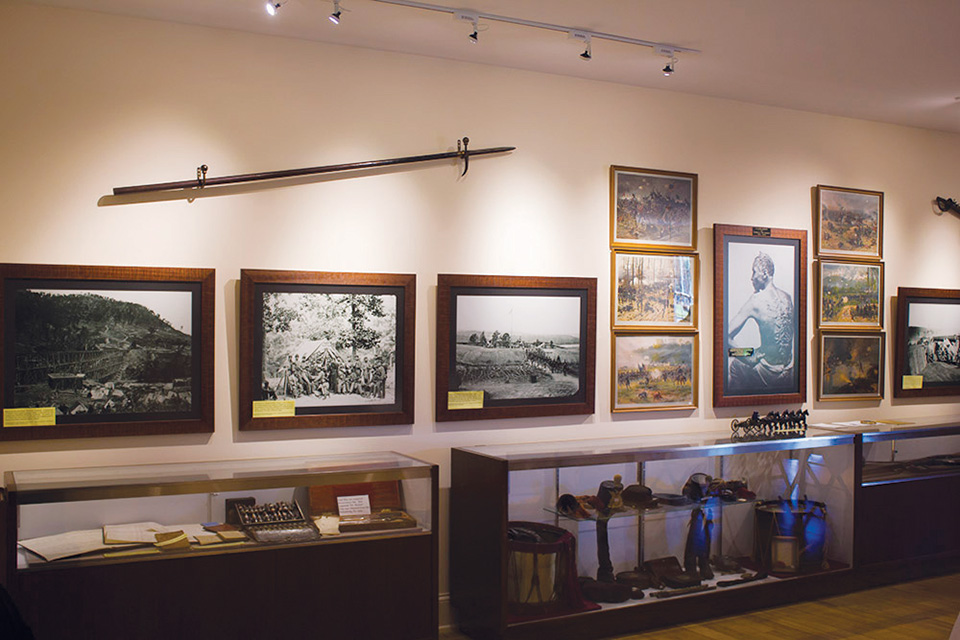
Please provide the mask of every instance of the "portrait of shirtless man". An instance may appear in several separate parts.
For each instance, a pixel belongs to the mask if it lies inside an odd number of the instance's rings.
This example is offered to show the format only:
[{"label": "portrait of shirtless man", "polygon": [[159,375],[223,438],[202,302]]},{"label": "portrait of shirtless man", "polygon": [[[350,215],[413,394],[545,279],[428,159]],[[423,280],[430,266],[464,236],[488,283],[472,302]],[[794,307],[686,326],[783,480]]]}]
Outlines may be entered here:
[{"label": "portrait of shirtless man", "polygon": [[774,260],[761,250],[753,260],[751,278],[754,291],[730,321],[727,338],[729,344],[752,319],[759,329],[760,343],[749,356],[730,356],[727,393],[740,393],[752,391],[772,392],[792,390],[793,386],[795,352],[794,337],[796,323],[794,303],[790,295],[776,286],[773,281],[775,268]]}]

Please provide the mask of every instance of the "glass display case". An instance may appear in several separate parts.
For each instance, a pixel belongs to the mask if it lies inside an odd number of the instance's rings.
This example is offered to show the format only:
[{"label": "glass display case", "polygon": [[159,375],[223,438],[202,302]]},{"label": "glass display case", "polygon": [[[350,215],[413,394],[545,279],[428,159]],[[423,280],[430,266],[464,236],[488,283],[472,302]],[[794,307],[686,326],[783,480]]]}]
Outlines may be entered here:
[{"label": "glass display case", "polygon": [[452,450],[451,549],[451,595],[462,631],[475,638],[600,637],[703,616],[800,596],[804,587],[851,568],[853,551],[854,436],[811,429],[805,438],[733,442],[729,433],[472,447]]},{"label": "glass display case", "polygon": [[[69,637],[78,617],[92,626],[85,637],[226,637],[276,637],[316,625],[334,637],[436,638],[437,631],[437,466],[395,453],[367,453],[346,455],[73,469],[14,471],[6,472],[6,583],[38,639]],[[159,619],[150,614],[159,606],[179,613]],[[397,582],[388,585],[382,580],[385,571]]]},{"label": "glass display case", "polygon": [[892,566],[913,562],[911,569],[917,569],[916,561],[924,558],[934,567],[948,557],[960,556],[960,515],[955,508],[944,508],[944,497],[960,494],[960,415],[891,420],[864,420],[817,425],[838,433],[855,435],[859,455],[856,512],[857,532],[855,550],[856,566]]}]

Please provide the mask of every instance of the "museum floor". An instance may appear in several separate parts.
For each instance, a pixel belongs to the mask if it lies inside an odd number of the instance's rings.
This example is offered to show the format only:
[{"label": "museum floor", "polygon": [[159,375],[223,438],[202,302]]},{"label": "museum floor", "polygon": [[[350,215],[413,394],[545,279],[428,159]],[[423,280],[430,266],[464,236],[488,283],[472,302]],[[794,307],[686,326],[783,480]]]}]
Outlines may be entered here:
[{"label": "museum floor", "polygon": [[[865,640],[947,640],[960,611],[960,573],[903,583],[812,601],[804,602],[691,624],[681,625],[644,633],[617,637],[608,640],[746,640],[756,638],[776,638],[780,640]],[[441,640],[461,640],[464,636],[450,630],[441,633]]]}]

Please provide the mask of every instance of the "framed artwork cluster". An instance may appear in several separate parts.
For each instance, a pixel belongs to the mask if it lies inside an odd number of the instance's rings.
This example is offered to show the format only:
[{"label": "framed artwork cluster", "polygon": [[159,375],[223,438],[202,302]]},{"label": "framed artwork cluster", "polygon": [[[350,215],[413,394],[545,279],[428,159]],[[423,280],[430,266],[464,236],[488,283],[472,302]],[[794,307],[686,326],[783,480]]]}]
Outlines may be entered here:
[{"label": "framed artwork cluster", "polygon": [[613,412],[691,409],[698,407],[698,375],[699,347],[698,324],[699,257],[697,253],[697,194],[698,178],[697,174],[618,166],[610,166],[611,327],[612,335],[611,407]]},{"label": "framed artwork cluster", "polygon": [[818,399],[824,401],[853,400],[881,400],[884,392],[885,335],[884,331],[883,192],[819,185],[814,188],[814,214],[817,254],[817,311],[819,367],[818,372]]}]

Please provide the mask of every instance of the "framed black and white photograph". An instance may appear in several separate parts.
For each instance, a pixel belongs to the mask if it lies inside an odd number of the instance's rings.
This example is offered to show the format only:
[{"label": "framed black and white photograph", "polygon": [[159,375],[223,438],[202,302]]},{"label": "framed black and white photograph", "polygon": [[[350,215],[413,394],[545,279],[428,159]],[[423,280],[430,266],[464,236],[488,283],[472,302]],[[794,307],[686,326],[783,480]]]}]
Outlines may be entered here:
[{"label": "framed black and white photograph", "polygon": [[618,166],[610,166],[611,216],[611,246],[619,248],[686,250],[696,250],[697,212],[697,174]]},{"label": "framed black and white photograph", "polygon": [[884,382],[884,333],[851,334],[845,333],[821,332],[819,350],[820,362],[818,399],[822,401],[861,400],[879,400],[883,398]]},{"label": "framed black and white photograph", "polygon": [[806,304],[807,272],[806,231],[714,224],[714,406],[731,406],[802,403],[806,398]]},{"label": "framed black and white photograph", "polygon": [[437,420],[441,421],[592,413],[594,409],[596,308],[596,278],[578,278],[440,275],[438,281],[437,362]]},{"label": "framed black and white photograph", "polygon": [[613,251],[612,256],[612,271],[613,301],[612,316],[614,329],[659,330],[696,330],[698,311],[696,300],[699,281],[699,257],[694,254],[647,253]]},{"label": "framed black and white photograph", "polygon": [[413,423],[414,390],[415,275],[253,270],[241,270],[240,403],[240,430],[255,430],[405,424]]},{"label": "framed black and white photograph", "polygon": [[3,416],[2,440],[149,435],[213,431],[213,310],[214,270],[197,269],[2,264],[0,268],[2,283]]},{"label": "framed black and white photograph", "polygon": [[818,325],[823,329],[862,330],[878,330],[883,328],[884,272],[884,265],[880,263],[865,263],[819,260],[818,265]]},{"label": "framed black and white photograph", "polygon": [[960,290],[913,288],[900,287],[898,291],[897,305],[895,363],[893,387],[895,397],[919,397],[960,395]]},{"label": "framed black and white photograph", "polygon": [[692,409],[697,407],[698,351],[698,334],[617,334],[613,335],[613,384],[612,412],[621,412],[682,409]]},{"label": "framed black and white photograph", "polygon": [[883,235],[883,192],[819,185],[815,189],[815,221],[818,256],[874,261],[882,259]]}]

